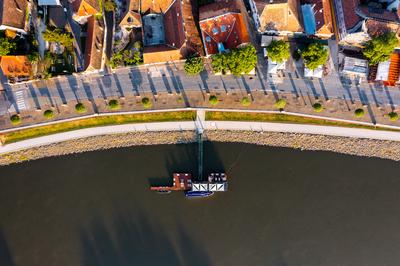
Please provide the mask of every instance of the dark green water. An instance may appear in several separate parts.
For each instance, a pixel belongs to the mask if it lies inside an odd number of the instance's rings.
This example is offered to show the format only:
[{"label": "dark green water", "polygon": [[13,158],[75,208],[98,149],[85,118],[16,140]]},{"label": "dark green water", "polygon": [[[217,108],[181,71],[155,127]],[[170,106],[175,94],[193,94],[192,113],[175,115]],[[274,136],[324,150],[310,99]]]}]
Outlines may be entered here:
[{"label": "dark green water", "polygon": [[149,184],[175,171],[195,171],[196,145],[179,145],[129,148],[95,152],[56,158],[51,158],[0,168],[0,266],[7,266],[63,266],[194,265],[247,265],[306,266],[329,265],[369,266],[400,265],[400,192],[399,163],[386,160],[362,158],[322,152],[305,152],[240,144],[217,144],[207,143],[205,147],[206,170],[227,170],[230,180],[230,191],[207,199],[188,200],[180,193],[160,195],[148,191]]}]

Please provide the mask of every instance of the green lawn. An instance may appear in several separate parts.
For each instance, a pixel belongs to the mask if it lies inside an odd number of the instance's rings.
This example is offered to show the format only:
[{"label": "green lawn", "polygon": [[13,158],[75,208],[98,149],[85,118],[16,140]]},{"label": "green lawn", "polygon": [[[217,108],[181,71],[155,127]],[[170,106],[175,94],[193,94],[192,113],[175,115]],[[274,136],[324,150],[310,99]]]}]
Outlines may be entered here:
[{"label": "green lawn", "polygon": [[268,122],[281,122],[299,124],[319,125],[328,126],[335,126],[357,128],[372,129],[392,131],[400,131],[398,130],[371,126],[342,122],[338,122],[324,119],[320,119],[298,116],[283,114],[255,113],[239,112],[230,112],[210,111],[206,111],[206,120],[227,121],[245,121]]},{"label": "green lawn", "polygon": [[0,137],[2,142],[6,144],[31,138],[52,134],[74,130],[99,126],[134,123],[151,122],[180,121],[191,121],[196,119],[196,111],[178,111],[176,112],[163,112],[139,114],[123,115],[118,115],[102,116],[77,120],[49,125],[15,131],[3,134]]}]

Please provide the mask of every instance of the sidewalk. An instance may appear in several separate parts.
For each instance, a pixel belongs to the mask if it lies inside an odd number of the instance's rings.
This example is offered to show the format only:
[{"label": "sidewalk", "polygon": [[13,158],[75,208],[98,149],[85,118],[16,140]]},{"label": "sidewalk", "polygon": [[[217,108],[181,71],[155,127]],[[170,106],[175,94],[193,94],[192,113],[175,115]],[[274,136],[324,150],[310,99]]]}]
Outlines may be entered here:
[{"label": "sidewalk", "polygon": [[[293,124],[260,122],[243,122],[221,121],[202,121],[201,128],[205,130],[253,131],[261,134],[264,132],[277,132],[320,135],[337,136],[343,137],[360,138],[379,140],[396,141],[400,141],[400,132],[387,131],[340,127]],[[166,131],[193,131],[199,129],[198,120],[186,122],[169,122],[147,123],[131,124],[110,126],[98,127],[84,129],[50,135],[22,141],[5,145],[0,148],[0,154],[3,154],[40,146],[76,139],[112,134],[118,134],[130,132],[143,132]]]}]

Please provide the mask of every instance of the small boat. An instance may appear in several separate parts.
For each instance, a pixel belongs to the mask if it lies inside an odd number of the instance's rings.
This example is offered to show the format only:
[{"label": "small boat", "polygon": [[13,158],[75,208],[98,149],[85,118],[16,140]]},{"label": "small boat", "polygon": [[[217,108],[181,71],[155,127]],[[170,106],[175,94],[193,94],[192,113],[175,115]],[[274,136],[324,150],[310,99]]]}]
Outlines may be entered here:
[{"label": "small boat", "polygon": [[202,197],[206,197],[210,196],[214,194],[214,192],[210,191],[185,191],[185,196],[189,198]]}]

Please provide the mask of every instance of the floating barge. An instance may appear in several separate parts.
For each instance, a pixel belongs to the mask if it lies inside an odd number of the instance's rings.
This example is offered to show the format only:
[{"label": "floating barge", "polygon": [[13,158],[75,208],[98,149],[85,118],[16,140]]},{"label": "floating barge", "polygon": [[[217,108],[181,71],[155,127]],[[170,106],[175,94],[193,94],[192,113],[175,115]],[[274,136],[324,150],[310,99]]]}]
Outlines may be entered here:
[{"label": "floating barge", "polygon": [[161,194],[167,194],[173,191],[184,191],[186,197],[190,198],[195,197],[205,197],[210,196],[214,194],[214,192],[223,192],[228,191],[228,186],[227,177],[225,173],[212,173],[208,176],[208,180],[205,182],[196,182],[192,180],[192,175],[189,173],[173,173],[173,186],[152,186],[150,189],[157,192]]}]

